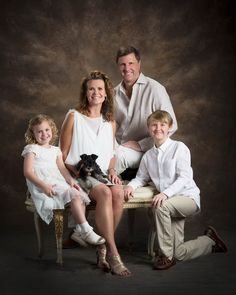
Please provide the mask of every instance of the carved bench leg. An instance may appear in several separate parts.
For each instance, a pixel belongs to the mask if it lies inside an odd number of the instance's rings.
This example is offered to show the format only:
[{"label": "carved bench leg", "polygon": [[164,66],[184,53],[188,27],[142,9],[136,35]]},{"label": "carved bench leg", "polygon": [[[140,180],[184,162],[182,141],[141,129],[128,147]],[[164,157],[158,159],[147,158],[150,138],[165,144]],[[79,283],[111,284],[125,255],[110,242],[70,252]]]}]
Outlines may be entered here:
[{"label": "carved bench leg", "polygon": [[43,254],[43,242],[42,233],[41,222],[40,218],[38,214],[35,209],[34,216],[34,221],[36,233],[38,246],[38,254],[39,258],[42,258]]},{"label": "carved bench leg", "polygon": [[64,210],[56,209],[58,210],[54,210],[54,216],[55,234],[56,238],[57,254],[57,260],[56,262],[61,265],[63,264],[62,251],[62,247],[63,229],[63,216]]}]

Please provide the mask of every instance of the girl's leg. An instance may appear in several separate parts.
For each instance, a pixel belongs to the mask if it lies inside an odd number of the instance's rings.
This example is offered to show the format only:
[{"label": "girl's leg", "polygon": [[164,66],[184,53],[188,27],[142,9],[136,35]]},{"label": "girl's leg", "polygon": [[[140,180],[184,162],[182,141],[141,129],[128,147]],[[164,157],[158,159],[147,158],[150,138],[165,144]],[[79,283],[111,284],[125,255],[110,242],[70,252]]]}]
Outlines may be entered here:
[{"label": "girl's leg", "polygon": [[72,238],[76,239],[82,246],[86,246],[87,245],[83,242],[87,242],[94,245],[100,245],[105,243],[105,240],[94,232],[93,229],[88,223],[85,216],[85,206],[83,202],[82,204],[80,197],[76,197],[78,198],[73,198],[71,201],[71,210],[77,224],[75,232],[76,233],[72,235]]},{"label": "girl's leg", "polygon": [[87,221],[85,215],[85,207],[84,203],[82,203],[80,198],[78,196],[77,198],[73,198],[71,201],[71,208],[72,214],[76,222],[76,224],[81,224]]}]

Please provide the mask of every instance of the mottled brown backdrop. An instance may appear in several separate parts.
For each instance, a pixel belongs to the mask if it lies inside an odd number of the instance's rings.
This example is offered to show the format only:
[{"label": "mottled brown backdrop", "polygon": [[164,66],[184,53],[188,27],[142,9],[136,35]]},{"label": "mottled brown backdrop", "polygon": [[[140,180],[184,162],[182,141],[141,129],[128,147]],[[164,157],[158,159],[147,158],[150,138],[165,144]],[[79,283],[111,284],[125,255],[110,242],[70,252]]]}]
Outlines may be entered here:
[{"label": "mottled brown backdrop", "polygon": [[[91,70],[98,69],[107,73],[116,85],[120,81],[115,62],[116,51],[120,45],[131,44],[141,49],[143,73],[165,84],[172,101],[180,128],[173,138],[184,141],[191,148],[194,177],[201,190],[202,202],[202,213],[197,219],[198,224],[212,223],[224,228],[230,226],[235,218],[235,164],[235,147],[236,143],[235,120],[235,63],[236,59],[235,32],[235,10],[234,1],[198,0],[194,1],[146,0],[125,0],[113,1],[91,0],[65,0],[19,1],[0,1],[1,8],[0,61],[1,151],[0,155],[1,173],[1,227],[10,221],[10,225],[24,227],[32,218],[25,210],[24,203],[26,187],[22,172],[22,163],[21,152],[24,145],[24,134],[29,118],[38,113],[44,113],[53,116],[60,128],[65,114],[77,101],[81,78]],[[144,223],[145,213],[139,221]]]}]

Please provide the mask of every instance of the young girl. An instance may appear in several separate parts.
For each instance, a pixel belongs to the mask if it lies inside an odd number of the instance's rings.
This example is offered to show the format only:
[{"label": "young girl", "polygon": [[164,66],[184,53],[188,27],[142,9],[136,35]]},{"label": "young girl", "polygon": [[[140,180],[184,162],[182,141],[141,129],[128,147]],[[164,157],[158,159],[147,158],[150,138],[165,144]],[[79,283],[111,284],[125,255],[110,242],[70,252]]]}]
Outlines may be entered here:
[{"label": "young girl", "polygon": [[53,209],[63,209],[66,203],[71,203],[71,209],[77,225],[75,230],[80,236],[80,244],[87,247],[87,243],[95,245],[99,245],[105,243],[105,239],[96,234],[88,223],[85,217],[85,204],[89,204],[90,200],[86,193],[80,188],[75,179],[73,179],[63,162],[61,150],[57,147],[52,145],[56,141],[58,131],[55,122],[48,116],[40,114],[30,120],[25,136],[27,145],[24,148],[22,155],[24,158],[24,173],[29,191],[34,202],[37,211],[41,218],[48,224],[50,223],[53,217]]},{"label": "young girl", "polygon": [[185,218],[194,214],[200,210],[200,191],[193,179],[193,172],[191,166],[191,157],[189,149],[183,142],[171,140],[169,137],[170,132],[173,125],[173,121],[169,113],[165,111],[160,110],[153,113],[148,117],[147,121],[149,132],[154,141],[155,145],[145,153],[141,161],[136,178],[131,181],[125,191],[125,198],[129,199],[132,195],[134,189],[147,183],[151,180],[154,184],[158,192],[154,197],[152,203],[156,229],[158,246],[157,257],[154,264],[154,269],[161,270],[167,269],[175,265],[176,260],[187,260],[199,257],[214,252],[227,252],[227,247],[214,228],[210,226],[206,229],[203,235],[194,240],[189,241],[185,241],[184,236],[184,230]]}]

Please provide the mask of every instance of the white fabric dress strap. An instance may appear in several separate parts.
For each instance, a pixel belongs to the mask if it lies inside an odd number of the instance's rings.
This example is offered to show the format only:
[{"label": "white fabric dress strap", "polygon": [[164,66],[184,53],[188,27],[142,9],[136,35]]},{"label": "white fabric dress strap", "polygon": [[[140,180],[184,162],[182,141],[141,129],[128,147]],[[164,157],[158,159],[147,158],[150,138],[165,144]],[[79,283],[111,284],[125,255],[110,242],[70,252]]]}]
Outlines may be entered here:
[{"label": "white fabric dress strap", "polygon": [[105,122],[102,118],[99,130],[97,134],[93,131],[81,114],[75,110],[71,110],[67,113],[66,117],[67,119],[68,114],[73,111],[74,113],[74,122],[72,140],[70,150],[66,159],[65,163],[72,165],[76,165],[80,159],[80,154],[96,154],[98,157],[97,162],[105,174],[107,170],[110,161],[113,156],[113,132],[111,123],[106,121]]}]

